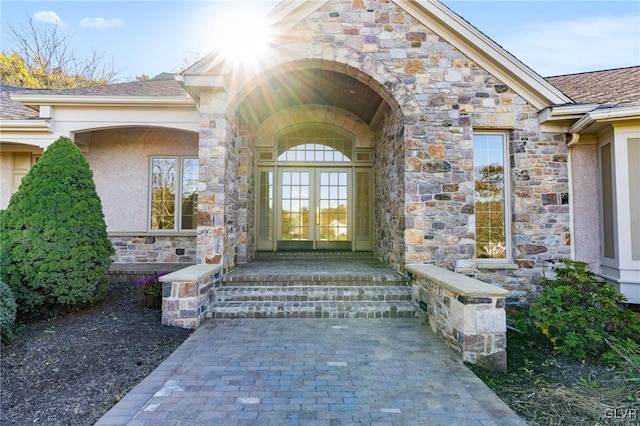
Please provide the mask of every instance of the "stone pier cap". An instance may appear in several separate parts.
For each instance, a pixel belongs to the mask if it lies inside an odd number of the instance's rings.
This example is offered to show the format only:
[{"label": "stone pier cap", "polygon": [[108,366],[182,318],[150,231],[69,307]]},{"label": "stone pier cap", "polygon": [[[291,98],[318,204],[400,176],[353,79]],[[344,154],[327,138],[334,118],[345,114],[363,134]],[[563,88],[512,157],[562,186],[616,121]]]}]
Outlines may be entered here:
[{"label": "stone pier cap", "polygon": [[427,278],[437,283],[441,286],[449,289],[462,296],[475,297],[506,297],[509,293],[509,291],[499,287],[478,280],[459,273],[454,272],[432,265],[406,265],[405,270],[410,273]]}]

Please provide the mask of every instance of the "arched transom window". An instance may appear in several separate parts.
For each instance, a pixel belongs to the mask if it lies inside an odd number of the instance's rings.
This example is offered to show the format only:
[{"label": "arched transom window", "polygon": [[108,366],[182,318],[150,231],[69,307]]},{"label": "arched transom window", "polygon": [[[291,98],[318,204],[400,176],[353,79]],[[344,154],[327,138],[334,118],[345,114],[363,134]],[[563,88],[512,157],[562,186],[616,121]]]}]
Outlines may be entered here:
[{"label": "arched transom window", "polygon": [[343,163],[352,161],[354,148],[353,137],[344,133],[331,128],[319,126],[305,126],[307,127],[293,129],[282,134],[277,138],[277,161],[290,162],[336,162]]}]

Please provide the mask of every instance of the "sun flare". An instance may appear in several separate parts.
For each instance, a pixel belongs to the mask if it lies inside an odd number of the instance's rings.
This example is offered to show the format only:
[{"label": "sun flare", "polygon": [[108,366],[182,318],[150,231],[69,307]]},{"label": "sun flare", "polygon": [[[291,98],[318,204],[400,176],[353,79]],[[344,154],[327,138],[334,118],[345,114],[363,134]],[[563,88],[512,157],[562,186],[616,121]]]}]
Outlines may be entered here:
[{"label": "sun flare", "polygon": [[229,24],[227,24],[224,33],[224,39],[221,40],[220,51],[224,58],[235,64],[250,66],[255,66],[260,64],[268,54],[269,47],[272,36],[271,28],[267,19],[263,17],[248,19],[246,16],[242,19],[229,19]]}]

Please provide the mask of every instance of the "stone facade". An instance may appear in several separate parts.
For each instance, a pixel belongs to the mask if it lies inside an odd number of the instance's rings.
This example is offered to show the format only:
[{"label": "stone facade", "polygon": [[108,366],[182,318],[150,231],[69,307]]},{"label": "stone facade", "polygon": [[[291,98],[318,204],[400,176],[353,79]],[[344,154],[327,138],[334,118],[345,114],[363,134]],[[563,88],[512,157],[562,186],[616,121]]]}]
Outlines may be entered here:
[{"label": "stone facade", "polygon": [[[333,0],[300,21],[277,40],[278,51],[269,66],[270,73],[289,68],[316,68],[344,73],[364,82],[383,98],[388,107],[375,131],[375,214],[374,253],[399,270],[406,263],[430,263],[498,285],[513,292],[514,301],[521,301],[536,290],[544,260],[570,255],[567,152],[565,134],[548,134],[541,131],[537,108],[393,2],[372,2]],[[260,84],[260,71],[245,82],[235,80],[233,87],[203,90],[200,97],[201,129],[200,134],[201,186],[199,254],[206,263],[222,264],[227,268],[254,257],[251,239],[255,205],[254,183],[255,169],[254,149],[264,143],[261,129],[243,121],[238,111],[248,90]],[[474,214],[473,135],[476,130],[509,130],[511,210],[511,265],[480,269],[475,262],[475,219]]]}]

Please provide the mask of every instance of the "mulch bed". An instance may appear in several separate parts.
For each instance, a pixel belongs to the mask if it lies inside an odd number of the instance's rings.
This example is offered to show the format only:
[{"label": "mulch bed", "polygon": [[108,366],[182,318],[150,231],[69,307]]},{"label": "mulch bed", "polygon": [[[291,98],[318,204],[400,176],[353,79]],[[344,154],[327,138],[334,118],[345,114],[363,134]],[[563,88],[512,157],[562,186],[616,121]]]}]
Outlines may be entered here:
[{"label": "mulch bed", "polygon": [[192,331],[161,325],[160,311],[142,307],[136,297],[133,283],[116,283],[111,286],[106,300],[89,309],[62,315],[51,320],[32,321],[20,325],[12,343],[1,348],[1,398],[0,425],[46,424],[51,425],[91,425],[164,360],[188,337]]}]

